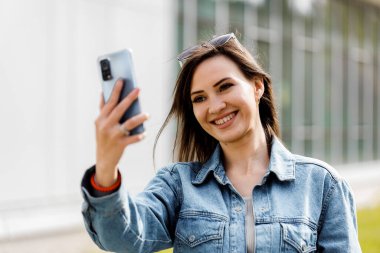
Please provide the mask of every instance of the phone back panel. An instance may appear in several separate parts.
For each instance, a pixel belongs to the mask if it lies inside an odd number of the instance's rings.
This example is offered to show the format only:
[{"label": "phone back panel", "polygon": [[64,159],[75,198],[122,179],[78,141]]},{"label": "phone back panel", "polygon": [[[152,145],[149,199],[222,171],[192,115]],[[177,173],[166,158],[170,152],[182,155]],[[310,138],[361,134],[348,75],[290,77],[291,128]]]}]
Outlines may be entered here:
[{"label": "phone back panel", "polygon": [[[122,79],[124,83],[122,91],[118,103],[124,98],[135,88],[136,82],[134,70],[131,50],[127,49],[123,50],[101,56],[98,59],[98,70],[100,77],[102,81],[102,87],[105,103],[109,100],[117,80]],[[120,124],[124,122],[129,118],[140,113],[141,111],[140,104],[137,98],[132,105],[128,109],[124,114],[120,120]],[[111,78],[105,81],[102,76],[102,72],[100,62],[106,58],[110,63],[111,73]],[[143,124],[130,131],[131,135],[144,132]]]}]

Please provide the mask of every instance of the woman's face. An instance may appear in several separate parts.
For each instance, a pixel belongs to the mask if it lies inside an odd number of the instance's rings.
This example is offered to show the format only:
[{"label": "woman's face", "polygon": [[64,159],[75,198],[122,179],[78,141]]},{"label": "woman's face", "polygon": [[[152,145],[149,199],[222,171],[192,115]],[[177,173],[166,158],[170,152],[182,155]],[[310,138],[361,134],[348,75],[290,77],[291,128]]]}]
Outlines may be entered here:
[{"label": "woman's face", "polygon": [[204,61],[197,67],[194,73],[191,85],[191,99],[193,106],[193,111],[196,118],[203,129],[217,140],[223,143],[237,142],[247,135],[252,135],[261,125],[257,101],[263,93],[264,89],[263,83],[260,79],[248,80],[233,61],[225,56],[215,56]]}]

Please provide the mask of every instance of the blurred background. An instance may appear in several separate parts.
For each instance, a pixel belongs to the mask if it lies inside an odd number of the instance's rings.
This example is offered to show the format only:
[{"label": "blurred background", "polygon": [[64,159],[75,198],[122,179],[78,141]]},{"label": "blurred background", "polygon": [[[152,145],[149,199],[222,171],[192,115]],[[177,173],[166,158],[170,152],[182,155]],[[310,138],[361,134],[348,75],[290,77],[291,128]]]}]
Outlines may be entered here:
[{"label": "blurred background", "polygon": [[157,0],[153,1],[143,0],[0,0],[0,116],[0,253],[31,252],[57,252],[82,253],[99,252],[84,231],[80,212],[81,206],[80,180],[84,171],[95,162],[94,120],[97,116],[101,90],[96,65],[97,56],[127,47],[133,49],[136,74],[141,93],[140,97],[143,109],[152,116],[146,124],[148,135],[144,141],[129,148],[125,153],[120,166],[126,183],[133,194],[140,192],[158,168],[172,161],[171,152],[175,125],[171,125],[160,139],[156,153],[156,165],[153,164],[153,145],[155,137],[169,109],[172,91],[179,68],[175,56],[184,49],[201,41],[210,39],[213,35],[234,32],[242,43],[246,46],[272,76],[279,110],[283,141],[293,152],[322,159],[334,165],[352,186],[358,204],[360,236],[363,252],[380,252],[380,0]]}]

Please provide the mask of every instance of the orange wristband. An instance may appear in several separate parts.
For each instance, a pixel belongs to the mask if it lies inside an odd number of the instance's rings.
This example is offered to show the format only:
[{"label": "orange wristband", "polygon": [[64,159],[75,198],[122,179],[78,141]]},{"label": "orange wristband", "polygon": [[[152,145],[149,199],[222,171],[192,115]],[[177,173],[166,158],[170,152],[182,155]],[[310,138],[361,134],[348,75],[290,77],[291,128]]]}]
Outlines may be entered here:
[{"label": "orange wristband", "polygon": [[103,187],[98,185],[95,181],[95,173],[91,176],[91,180],[90,181],[93,188],[98,191],[103,192],[109,192],[113,191],[118,188],[121,184],[121,175],[119,171],[118,170],[118,175],[117,180],[114,184],[108,187]]}]

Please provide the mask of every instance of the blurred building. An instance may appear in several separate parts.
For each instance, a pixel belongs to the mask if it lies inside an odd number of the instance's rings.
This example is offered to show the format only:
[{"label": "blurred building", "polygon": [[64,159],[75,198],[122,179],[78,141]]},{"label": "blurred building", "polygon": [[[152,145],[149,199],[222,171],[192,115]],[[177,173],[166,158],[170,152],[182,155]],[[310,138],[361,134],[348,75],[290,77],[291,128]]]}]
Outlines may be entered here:
[{"label": "blurred building", "polygon": [[[272,76],[279,107],[283,140],[293,152],[319,158],[335,165],[347,165],[360,162],[380,160],[380,3],[375,0],[200,0],[69,0],[65,1],[53,0],[0,0],[0,74],[1,78],[0,111],[2,117],[0,139],[0,242],[21,237],[28,237],[54,230],[67,230],[82,226],[80,212],[81,199],[79,185],[84,170],[95,162],[94,121],[98,113],[100,86],[95,62],[98,55],[128,47],[133,48],[137,79],[142,90],[140,98],[144,109],[152,115],[146,126],[149,135],[142,143],[129,148],[120,164],[124,179],[132,193],[139,192],[154,174],[152,149],[155,136],[167,113],[178,66],[176,55],[185,48],[218,34],[234,32],[243,43],[258,59]],[[173,131],[169,128],[159,142],[156,154],[158,168],[170,161]]]}]

